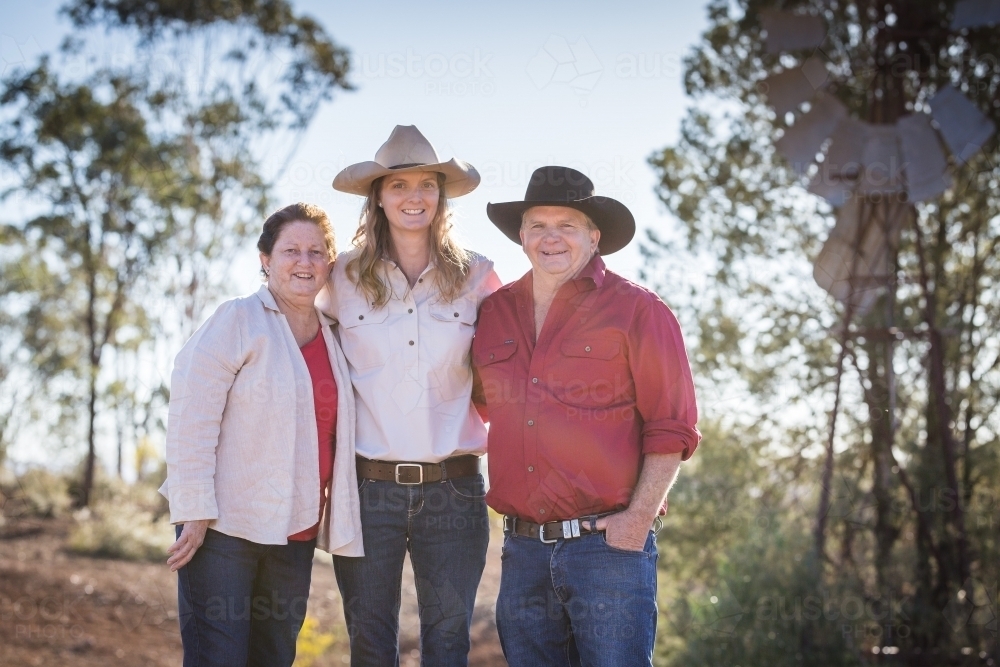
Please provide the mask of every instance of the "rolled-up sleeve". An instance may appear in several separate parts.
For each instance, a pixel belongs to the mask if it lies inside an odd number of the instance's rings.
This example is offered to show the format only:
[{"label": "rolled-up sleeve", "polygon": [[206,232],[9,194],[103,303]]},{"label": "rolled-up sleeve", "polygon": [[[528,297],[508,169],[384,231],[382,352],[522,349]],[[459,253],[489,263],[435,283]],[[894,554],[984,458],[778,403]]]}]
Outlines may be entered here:
[{"label": "rolled-up sleeve", "polygon": [[670,309],[661,301],[651,297],[638,306],[629,333],[629,363],[635,386],[637,409],[643,421],[642,436],[642,453],[682,453],[682,460],[687,460],[694,452],[701,438],[697,425],[697,407],[692,375],[679,324]]},{"label": "rolled-up sleeve", "polygon": [[243,363],[243,328],[239,310],[230,303],[222,306],[192,337],[177,355],[172,373],[167,432],[166,455],[169,481],[162,489],[169,501],[171,523],[220,518],[215,493],[216,455],[223,415],[229,392]]}]

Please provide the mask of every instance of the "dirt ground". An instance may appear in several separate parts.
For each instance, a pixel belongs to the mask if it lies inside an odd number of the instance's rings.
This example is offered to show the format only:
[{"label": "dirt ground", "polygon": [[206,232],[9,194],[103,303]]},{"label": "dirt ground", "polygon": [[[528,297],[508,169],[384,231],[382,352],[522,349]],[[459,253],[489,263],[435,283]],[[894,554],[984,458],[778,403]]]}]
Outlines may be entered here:
[{"label": "dirt ground", "polygon": [[[89,558],[68,553],[62,548],[70,525],[66,520],[24,520],[0,528],[0,664],[4,667],[67,665],[83,667],[112,667],[119,664],[133,667],[181,665],[181,647],[177,618],[176,577],[164,565]],[[341,603],[329,557],[315,559],[308,615],[316,619],[311,645],[329,644],[325,651],[311,660],[312,667],[348,665],[348,644]],[[473,623],[470,665],[490,667],[505,665],[496,635],[494,608],[500,577],[500,530],[494,525],[485,572],[479,590]],[[412,571],[407,563],[404,575],[400,636],[401,666],[419,666],[419,631]],[[299,665],[311,662],[301,651]]]}]

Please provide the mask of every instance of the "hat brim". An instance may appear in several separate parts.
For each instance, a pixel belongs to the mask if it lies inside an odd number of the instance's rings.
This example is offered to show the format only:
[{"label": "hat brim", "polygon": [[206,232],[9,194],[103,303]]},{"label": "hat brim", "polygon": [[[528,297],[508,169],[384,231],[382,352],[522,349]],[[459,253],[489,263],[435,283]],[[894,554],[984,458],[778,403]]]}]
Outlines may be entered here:
[{"label": "hat brim", "polygon": [[386,167],[374,161],[368,161],[350,165],[337,174],[332,184],[333,188],[342,192],[364,196],[368,195],[372,183],[375,179],[392,174],[415,172],[434,172],[441,173],[445,176],[444,193],[449,198],[459,197],[473,191],[480,184],[481,178],[477,170],[469,163],[453,158],[447,162],[434,164],[422,164],[396,168]]},{"label": "hat brim", "polygon": [[601,233],[598,248],[601,256],[607,256],[625,247],[634,237],[636,227],[633,215],[625,205],[608,197],[595,196],[571,202],[561,201],[523,201],[507,202],[487,205],[487,215],[496,227],[508,238],[521,246],[520,232],[522,216],[525,211],[535,206],[560,206],[575,209],[589,216]]}]

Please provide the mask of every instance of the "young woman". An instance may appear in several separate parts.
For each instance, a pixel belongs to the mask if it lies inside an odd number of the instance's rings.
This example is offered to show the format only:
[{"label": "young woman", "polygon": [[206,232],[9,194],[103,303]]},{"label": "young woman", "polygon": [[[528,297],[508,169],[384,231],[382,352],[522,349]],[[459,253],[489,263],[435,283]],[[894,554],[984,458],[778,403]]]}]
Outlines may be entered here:
[{"label": "young woman", "polygon": [[453,159],[444,163],[416,127],[397,126],[373,160],[346,167],[332,183],[336,190],[366,196],[353,250],[338,257],[329,286],[319,296],[318,307],[336,320],[357,402],[357,462],[365,558],[333,557],[351,639],[351,662],[354,667],[398,665],[398,624],[402,567],[407,551],[414,570],[421,625],[421,664],[427,667],[466,665],[475,595],[484,566],[489,530],[479,458],[485,451],[487,430],[471,402],[472,377],[470,349],[480,302],[501,285],[490,260],[460,248],[452,238],[447,198],[468,194],[479,184],[479,174],[467,163]]}]

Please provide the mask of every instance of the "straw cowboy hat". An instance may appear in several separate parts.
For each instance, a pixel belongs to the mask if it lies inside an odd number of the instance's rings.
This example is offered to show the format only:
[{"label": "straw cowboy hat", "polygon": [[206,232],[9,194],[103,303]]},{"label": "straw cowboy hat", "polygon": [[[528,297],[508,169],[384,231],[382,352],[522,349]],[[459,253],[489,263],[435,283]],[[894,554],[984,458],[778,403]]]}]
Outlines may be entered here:
[{"label": "straw cowboy hat", "polygon": [[454,158],[446,162],[440,158],[432,145],[415,126],[403,126],[397,125],[386,142],[378,150],[373,160],[350,165],[337,174],[332,185],[338,191],[365,196],[369,193],[371,184],[375,179],[391,174],[410,172],[439,172],[445,176],[444,193],[450,198],[462,196],[474,190],[480,183],[480,175],[472,165]]},{"label": "straw cowboy hat", "polygon": [[487,214],[490,220],[511,240],[520,245],[520,231],[523,213],[533,206],[564,206],[583,212],[595,223],[601,234],[598,247],[601,255],[609,255],[626,246],[635,234],[635,219],[625,205],[609,197],[595,196],[593,182],[582,173],[571,168],[558,166],[546,166],[534,171],[527,187],[524,200],[487,205]]}]

